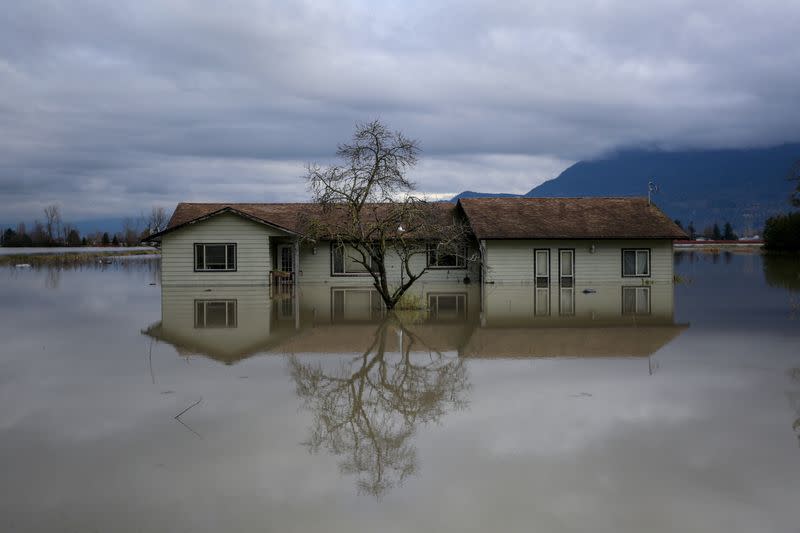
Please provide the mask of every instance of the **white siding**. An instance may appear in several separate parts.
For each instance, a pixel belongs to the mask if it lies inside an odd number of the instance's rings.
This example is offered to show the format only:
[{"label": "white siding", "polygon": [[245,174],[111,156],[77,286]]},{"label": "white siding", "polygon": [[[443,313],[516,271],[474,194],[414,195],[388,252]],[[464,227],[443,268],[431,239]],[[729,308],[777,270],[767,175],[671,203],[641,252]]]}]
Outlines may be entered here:
[{"label": "white siding", "polygon": [[[346,285],[373,284],[373,278],[368,275],[332,275],[331,260],[331,242],[323,242],[316,246],[316,253],[312,253],[315,249],[309,245],[302,245],[300,256],[300,273],[299,278],[301,283],[318,283],[322,282],[340,285]],[[425,273],[418,283],[448,282],[459,283],[468,275],[473,283],[479,281],[479,266],[476,261],[468,264],[468,269],[431,269]],[[391,252],[387,258],[387,276],[391,284],[399,284],[401,277],[401,263],[399,257]],[[425,267],[426,259],[425,254],[419,254],[412,259],[411,272],[419,272]]]},{"label": "white siding", "polygon": [[[673,261],[672,240],[566,240],[562,241],[544,240],[486,240],[486,281],[497,283],[534,283],[534,250],[542,248],[550,250],[550,271],[552,283],[557,281],[559,249],[567,248],[575,250],[575,285],[582,288],[592,284],[603,283],[619,283],[634,284],[672,282],[673,276]],[[651,276],[647,278],[622,278],[622,250],[627,248],[651,249]],[[595,247],[594,254],[590,250],[591,246]]]},{"label": "white siding", "polygon": [[[674,283],[659,283],[643,288],[637,286],[641,283],[637,280],[631,283],[594,283],[591,287],[595,292],[585,293],[580,288],[564,289],[571,292],[572,305],[562,309],[560,298],[562,289],[556,283],[544,291],[550,306],[537,309],[536,290],[532,284],[508,284],[485,285],[483,295],[483,308],[486,325],[492,327],[523,324],[527,326],[568,325],[576,326],[636,323],[643,324],[672,324],[674,320]],[[630,314],[623,312],[623,287],[632,287],[648,291],[649,299],[649,312],[638,314]]]},{"label": "white siding", "polygon": [[[268,342],[270,336],[272,303],[270,299],[269,287],[206,287],[194,288],[190,287],[164,286],[162,290],[162,334],[173,343],[194,348],[205,353],[226,355],[239,353]],[[237,317],[235,327],[225,328],[196,328],[195,319],[196,301],[223,300],[235,301]]]},{"label": "white siding", "polygon": [[[269,274],[271,262],[269,236],[287,236],[284,232],[251,221],[235,215],[225,213],[164,235],[162,242],[162,265],[161,269],[162,285],[269,285]],[[194,243],[237,243],[237,272],[194,272]]]}]

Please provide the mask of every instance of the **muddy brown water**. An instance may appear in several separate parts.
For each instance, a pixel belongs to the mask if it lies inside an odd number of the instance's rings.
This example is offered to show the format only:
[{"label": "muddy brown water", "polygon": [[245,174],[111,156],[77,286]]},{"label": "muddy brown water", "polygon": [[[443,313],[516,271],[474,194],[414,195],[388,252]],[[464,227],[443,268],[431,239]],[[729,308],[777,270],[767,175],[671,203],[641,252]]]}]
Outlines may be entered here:
[{"label": "muddy brown water", "polygon": [[682,252],[675,259],[680,282],[668,287],[593,286],[594,293],[551,287],[546,295],[526,286],[420,286],[420,299],[430,310],[387,316],[371,292],[359,286],[303,286],[299,291],[244,288],[160,288],[157,259],[142,259],[70,269],[0,269],[0,531],[632,531],[797,531],[800,526],[800,272],[797,259]]}]

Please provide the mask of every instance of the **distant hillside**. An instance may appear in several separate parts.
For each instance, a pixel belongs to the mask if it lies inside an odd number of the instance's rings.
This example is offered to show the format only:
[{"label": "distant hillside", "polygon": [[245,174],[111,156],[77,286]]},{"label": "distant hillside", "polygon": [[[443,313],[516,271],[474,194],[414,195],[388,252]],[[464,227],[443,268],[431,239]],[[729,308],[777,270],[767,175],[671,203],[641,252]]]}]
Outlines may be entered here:
[{"label": "distant hillside", "polygon": [[578,162],[553,179],[529,191],[525,196],[545,197],[568,196],[614,196],[647,195],[647,182],[652,179],[660,188],[660,192],[653,196],[654,202],[673,218],[680,219],[685,225],[692,220],[698,232],[715,221],[722,223],[729,220],[741,234],[748,226],[759,231],[768,215],[789,210],[788,199],[792,186],[787,177],[792,164],[800,159],[800,144],[789,144],[776,147],[762,149],[682,151],[668,152],[644,150],[621,151],[595,160]]},{"label": "distant hillside", "polygon": [[515,197],[522,196],[517,194],[507,193],[489,193],[469,191],[465,191],[453,197],[451,201],[456,201],[462,198],[494,198],[511,197]]}]

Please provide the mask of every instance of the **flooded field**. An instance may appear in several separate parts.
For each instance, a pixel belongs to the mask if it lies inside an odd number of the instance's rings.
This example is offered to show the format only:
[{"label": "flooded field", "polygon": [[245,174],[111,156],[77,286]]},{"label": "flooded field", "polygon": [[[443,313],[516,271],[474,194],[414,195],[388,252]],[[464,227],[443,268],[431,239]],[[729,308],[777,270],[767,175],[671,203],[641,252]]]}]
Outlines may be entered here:
[{"label": "flooded field", "polygon": [[676,285],[609,285],[539,288],[516,285],[420,285],[417,299],[428,309],[387,315],[375,294],[363,285],[304,285],[298,291],[261,288],[160,288],[157,259],[136,259],[70,269],[0,269],[0,531],[571,531],[618,532],[663,531],[786,532],[800,529],[800,265],[796,258],[765,258],[756,254],[707,254],[684,252],[676,254]]}]

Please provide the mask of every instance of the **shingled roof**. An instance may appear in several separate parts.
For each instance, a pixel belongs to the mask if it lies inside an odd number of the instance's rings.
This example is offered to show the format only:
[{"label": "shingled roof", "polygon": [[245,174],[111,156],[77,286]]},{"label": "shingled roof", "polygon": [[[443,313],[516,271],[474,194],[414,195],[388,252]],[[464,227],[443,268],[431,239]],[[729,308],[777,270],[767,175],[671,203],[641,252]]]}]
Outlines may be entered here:
[{"label": "shingled roof", "polygon": [[638,197],[612,198],[488,198],[460,199],[459,204],[463,210],[477,239],[629,239],[650,238],[683,239],[688,237],[670,218],[654,205],[649,205],[647,199]]},{"label": "shingled roof", "polygon": [[[324,213],[320,205],[313,203],[191,203],[183,202],[178,204],[164,231],[149,236],[149,240],[156,240],[164,234],[169,233],[184,226],[224,213],[232,213],[254,221],[260,223],[272,226],[293,234],[302,234],[310,219],[317,217],[325,219],[334,226],[336,222],[336,211],[328,211]],[[435,209],[431,212],[438,218],[437,223],[444,225],[451,223],[456,211],[456,205],[448,202],[430,204]],[[376,206],[378,214],[383,204],[368,204],[368,206]]]},{"label": "shingled roof", "polygon": [[[624,238],[628,239],[645,238],[686,239],[687,235],[657,207],[649,204],[645,198],[630,197],[626,198],[480,198],[459,200],[459,204],[473,232],[478,239],[609,239]],[[165,230],[150,237],[154,239],[184,226],[218,214],[228,212],[299,235],[310,217],[322,214],[320,205],[311,203],[179,203]],[[454,204],[443,202],[439,204],[444,224],[453,213]]]}]

